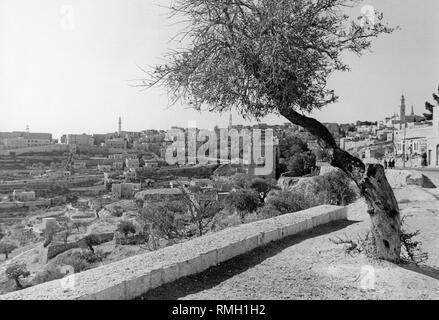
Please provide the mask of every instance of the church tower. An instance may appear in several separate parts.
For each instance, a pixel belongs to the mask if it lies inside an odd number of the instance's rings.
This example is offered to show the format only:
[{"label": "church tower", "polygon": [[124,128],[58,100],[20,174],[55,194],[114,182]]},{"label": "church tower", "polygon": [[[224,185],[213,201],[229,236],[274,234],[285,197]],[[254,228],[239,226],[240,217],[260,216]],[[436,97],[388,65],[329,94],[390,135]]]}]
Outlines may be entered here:
[{"label": "church tower", "polygon": [[232,119],[232,115],[230,112],[229,119],[229,129],[231,129],[233,125]]},{"label": "church tower", "polygon": [[406,126],[406,111],[405,98],[403,93],[401,98],[400,115],[400,129],[403,129],[404,126]]},{"label": "church tower", "polygon": [[414,111],[414,107],[412,104],[411,111],[411,116],[414,116],[415,115]]},{"label": "church tower", "polygon": [[118,131],[119,137],[121,136],[122,128],[122,120],[120,116],[119,115],[118,124]]}]

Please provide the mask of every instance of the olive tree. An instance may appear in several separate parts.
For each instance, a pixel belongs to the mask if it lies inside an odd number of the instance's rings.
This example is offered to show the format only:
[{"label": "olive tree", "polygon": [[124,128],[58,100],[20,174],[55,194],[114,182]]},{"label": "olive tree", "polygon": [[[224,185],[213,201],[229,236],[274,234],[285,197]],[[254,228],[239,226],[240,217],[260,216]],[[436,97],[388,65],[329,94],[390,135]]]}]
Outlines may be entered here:
[{"label": "olive tree", "polygon": [[400,256],[400,215],[398,205],[381,165],[373,164],[367,165],[338,146],[335,139],[326,127],[310,115],[313,110],[320,109],[337,100],[336,92],[327,86],[328,77],[337,71],[347,71],[351,68],[342,60],[346,53],[361,54],[370,48],[372,40],[382,34],[390,33],[395,29],[385,24],[382,13],[375,12],[373,19],[364,17],[352,18],[346,13],[360,3],[356,0],[175,0],[170,8],[170,17],[182,23],[182,32],[175,37],[180,46],[164,55],[165,62],[149,70],[145,80],[138,85],[148,87],[162,85],[167,88],[172,102],[180,101],[200,111],[204,110],[222,112],[235,108],[246,118],[260,118],[270,114],[283,116],[293,124],[303,127],[318,139],[321,146],[328,150],[330,163],[345,172],[358,186],[367,203],[371,221],[371,231],[378,257],[392,261],[398,261]]}]

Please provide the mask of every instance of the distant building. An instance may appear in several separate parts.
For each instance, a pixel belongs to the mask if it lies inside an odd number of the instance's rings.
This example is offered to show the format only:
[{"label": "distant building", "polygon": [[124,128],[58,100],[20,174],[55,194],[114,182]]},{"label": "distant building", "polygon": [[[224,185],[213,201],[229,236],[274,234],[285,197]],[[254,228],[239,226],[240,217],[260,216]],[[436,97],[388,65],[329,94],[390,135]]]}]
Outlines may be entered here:
[{"label": "distant building", "polygon": [[106,140],[104,145],[108,148],[112,148],[125,149],[127,146],[127,141],[124,139],[120,138],[116,138],[114,139],[110,139]]},{"label": "distant building", "polygon": [[107,172],[112,170],[113,166],[111,165],[105,165],[101,164],[97,166],[98,171],[101,172]]},{"label": "distant building", "polygon": [[144,160],[145,164],[144,166],[148,168],[154,167],[158,167],[159,166],[159,162],[156,160]]},{"label": "distant building", "polygon": [[117,161],[113,162],[112,166],[114,170],[122,170],[124,166],[124,162],[122,161]]},{"label": "distant building", "polygon": [[118,184],[113,184],[112,187],[112,194],[115,198],[122,199],[128,199],[133,198],[135,194],[141,190],[141,184],[139,183],[122,183]]},{"label": "distant building", "polygon": [[139,159],[135,158],[137,159],[126,159],[126,167],[129,169],[138,169],[140,165]]},{"label": "distant building", "polygon": [[39,133],[23,131],[14,131],[12,132],[0,132],[0,140],[2,140],[6,138],[16,138],[20,137],[28,139],[45,140],[53,141],[52,140],[52,134],[50,133]]},{"label": "distant building", "polygon": [[124,177],[127,182],[134,181],[137,179],[137,175],[135,171],[131,171],[131,170],[129,171],[125,171],[123,175],[124,175]]},{"label": "distant building", "polygon": [[163,188],[161,189],[150,189],[141,191],[137,193],[136,192],[135,199],[145,200],[143,201],[147,202],[152,202],[150,203],[156,202],[177,201],[183,199],[183,194],[180,189],[176,188]]},{"label": "distant building", "polygon": [[74,160],[72,165],[74,169],[85,169],[87,164],[85,160]]},{"label": "distant building", "polygon": [[5,149],[11,150],[15,149],[26,148],[31,147],[46,146],[51,144],[51,140],[45,139],[27,138],[21,137],[17,137],[15,138],[7,138],[3,139],[3,142]]},{"label": "distant building", "polygon": [[14,190],[12,194],[13,199],[16,201],[32,201],[36,199],[36,196],[35,191],[26,191]]},{"label": "distant building", "polygon": [[82,146],[93,146],[94,144],[94,140],[93,136],[85,134],[77,135],[79,134],[69,134],[65,136],[65,143],[70,145],[72,144]]}]

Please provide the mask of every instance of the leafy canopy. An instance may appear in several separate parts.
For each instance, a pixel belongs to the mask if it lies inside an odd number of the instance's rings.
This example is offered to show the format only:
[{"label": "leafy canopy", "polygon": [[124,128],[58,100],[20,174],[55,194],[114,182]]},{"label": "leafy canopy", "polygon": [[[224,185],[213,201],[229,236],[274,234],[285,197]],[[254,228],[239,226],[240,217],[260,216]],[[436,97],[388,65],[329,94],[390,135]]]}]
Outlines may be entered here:
[{"label": "leafy canopy", "polygon": [[140,86],[150,87],[157,84],[166,86],[173,102],[181,100],[199,110],[205,109],[220,112],[228,110],[234,105],[244,117],[260,118],[270,113],[281,114],[288,110],[308,112],[336,101],[337,97],[333,91],[327,87],[327,78],[335,71],[347,71],[350,67],[342,61],[342,52],[351,52],[359,55],[365,50],[370,48],[372,38],[384,33],[389,33],[394,30],[384,23],[382,13],[375,12],[374,22],[361,16],[352,20],[346,12],[359,4],[359,0],[177,0],[171,8],[171,18],[182,19],[186,27],[175,38],[181,43],[185,43],[184,48],[172,51],[165,56],[166,60],[163,64],[153,68],[148,77]]}]

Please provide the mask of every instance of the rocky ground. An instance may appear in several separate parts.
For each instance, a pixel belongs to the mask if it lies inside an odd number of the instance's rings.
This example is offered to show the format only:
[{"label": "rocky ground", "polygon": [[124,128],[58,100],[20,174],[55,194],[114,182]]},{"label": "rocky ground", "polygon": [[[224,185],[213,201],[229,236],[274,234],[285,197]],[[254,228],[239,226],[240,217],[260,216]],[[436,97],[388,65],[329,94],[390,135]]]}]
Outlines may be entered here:
[{"label": "rocky ground", "polygon": [[337,222],[320,227],[309,233],[298,235],[273,244],[232,260],[198,275],[189,277],[161,287],[146,294],[143,299],[365,299],[439,299],[439,189],[423,189],[412,185],[395,191],[400,204],[402,215],[407,215],[406,221],[408,230],[422,230],[418,240],[422,241],[424,250],[429,253],[430,259],[420,267],[409,265],[397,265],[381,261],[372,260],[363,255],[348,256],[342,247],[329,241],[336,237],[354,238],[367,232],[369,225],[364,202],[360,201],[349,207],[348,221]]}]

